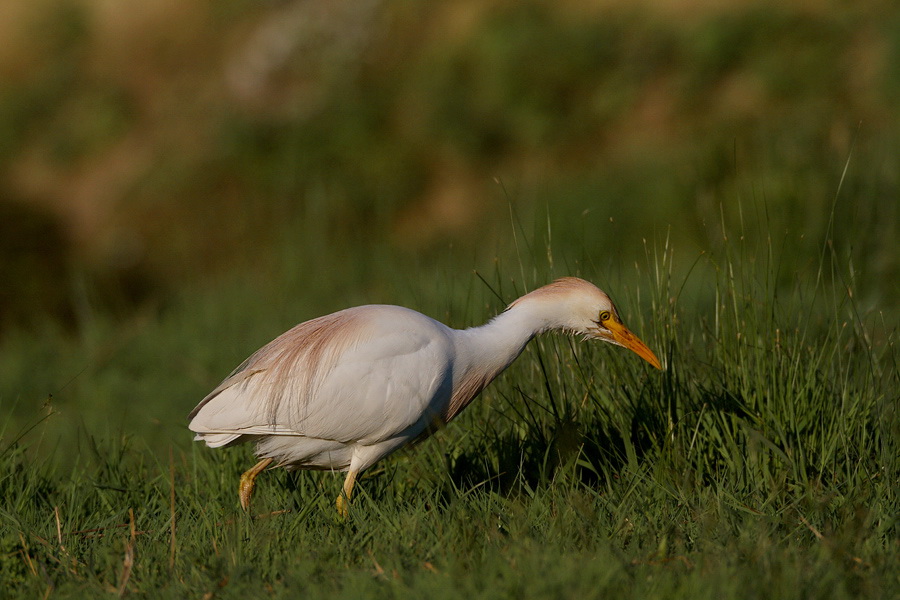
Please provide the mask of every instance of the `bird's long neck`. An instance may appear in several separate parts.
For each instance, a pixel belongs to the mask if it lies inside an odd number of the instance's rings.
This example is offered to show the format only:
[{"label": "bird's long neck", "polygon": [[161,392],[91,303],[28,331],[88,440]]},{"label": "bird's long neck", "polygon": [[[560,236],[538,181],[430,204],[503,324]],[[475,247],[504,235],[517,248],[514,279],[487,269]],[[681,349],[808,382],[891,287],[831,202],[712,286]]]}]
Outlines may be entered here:
[{"label": "bird's long neck", "polygon": [[445,422],[453,418],[486,386],[515,360],[534,336],[553,327],[551,321],[532,305],[523,303],[513,306],[482,326],[455,331],[456,355],[453,397],[444,415]]},{"label": "bird's long neck", "polygon": [[503,370],[517,358],[531,339],[536,335],[552,328],[552,322],[533,305],[524,303],[515,305],[495,317],[486,324],[458,332],[464,348],[462,353],[471,356],[477,364],[485,365]]}]

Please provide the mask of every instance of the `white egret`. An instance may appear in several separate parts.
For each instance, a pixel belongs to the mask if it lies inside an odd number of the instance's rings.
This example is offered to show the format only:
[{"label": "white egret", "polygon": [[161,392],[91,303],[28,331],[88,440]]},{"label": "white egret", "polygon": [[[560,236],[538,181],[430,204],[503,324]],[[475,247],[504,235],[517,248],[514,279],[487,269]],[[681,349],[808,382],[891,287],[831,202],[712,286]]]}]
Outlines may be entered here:
[{"label": "white egret", "polygon": [[623,324],[611,299],[592,283],[568,276],[518,298],[503,312],[482,326],[458,331],[413,310],[397,306],[369,305],[346,309],[299,324],[254,353],[191,411],[189,428],[211,448],[255,441],[259,462],[240,477],[239,500],[247,510],[258,474],[272,463],[291,469],[315,469],[347,471],[342,493],[336,499],[338,511],[345,516],[357,475],[394,451],[450,422],[497,376],[518,357],[532,337],[553,329],[629,348],[656,368],[662,368],[655,354]]}]

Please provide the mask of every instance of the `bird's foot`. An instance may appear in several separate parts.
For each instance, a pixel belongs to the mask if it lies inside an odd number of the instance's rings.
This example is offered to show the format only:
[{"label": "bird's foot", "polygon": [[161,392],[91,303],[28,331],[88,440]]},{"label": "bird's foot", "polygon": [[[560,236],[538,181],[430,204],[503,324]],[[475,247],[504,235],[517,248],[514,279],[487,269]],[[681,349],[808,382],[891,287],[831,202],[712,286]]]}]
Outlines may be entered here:
[{"label": "bird's foot", "polygon": [[339,516],[344,520],[348,519],[349,513],[350,500],[358,472],[357,470],[350,468],[347,473],[342,491],[336,498],[336,506]]},{"label": "bird's foot", "polygon": [[342,520],[346,520],[349,516],[349,509],[350,503],[343,493],[342,493],[337,496],[336,501],[336,505],[337,511],[339,515]]},{"label": "bird's foot", "polygon": [[248,511],[250,506],[250,502],[254,491],[256,477],[272,462],[273,458],[267,458],[260,461],[253,467],[242,474],[239,484],[239,498],[240,504],[243,510]]},{"label": "bird's foot", "polygon": [[245,473],[240,477],[239,490],[239,499],[241,507],[245,511],[249,511],[250,503],[252,497],[255,485],[255,477],[250,477]]}]

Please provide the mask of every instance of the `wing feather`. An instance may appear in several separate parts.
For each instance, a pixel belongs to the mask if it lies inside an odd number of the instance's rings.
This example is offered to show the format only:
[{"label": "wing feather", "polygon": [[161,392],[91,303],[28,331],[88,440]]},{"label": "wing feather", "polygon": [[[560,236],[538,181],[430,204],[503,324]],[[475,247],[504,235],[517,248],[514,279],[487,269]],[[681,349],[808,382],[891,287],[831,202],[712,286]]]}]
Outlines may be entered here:
[{"label": "wing feather", "polygon": [[416,424],[426,412],[440,413],[449,400],[452,384],[452,346],[445,326],[414,311],[398,307],[369,306],[350,309],[303,323],[283,334],[256,352],[199,403],[190,416],[190,429],[198,433],[209,444],[226,445],[245,435],[297,435],[345,442],[384,439]]}]

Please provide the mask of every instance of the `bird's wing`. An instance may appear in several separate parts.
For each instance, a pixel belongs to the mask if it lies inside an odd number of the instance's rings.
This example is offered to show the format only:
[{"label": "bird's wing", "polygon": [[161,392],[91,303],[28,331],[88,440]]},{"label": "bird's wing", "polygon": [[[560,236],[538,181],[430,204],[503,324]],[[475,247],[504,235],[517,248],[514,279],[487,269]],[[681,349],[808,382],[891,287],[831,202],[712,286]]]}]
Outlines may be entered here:
[{"label": "bird's wing", "polygon": [[416,425],[427,414],[438,413],[450,397],[452,350],[446,327],[414,311],[392,307],[361,307],[300,324],[258,351],[202,401],[191,414],[190,429],[222,446],[242,435],[298,435],[347,442],[386,439]]},{"label": "bird's wing", "polygon": [[302,413],[284,416],[292,429],[314,437],[370,444],[404,434],[410,428],[424,428],[438,415],[449,400],[452,390],[452,375],[449,343],[440,337],[424,335],[419,331],[399,330],[389,332],[345,354],[337,366],[323,378],[317,391]]}]

